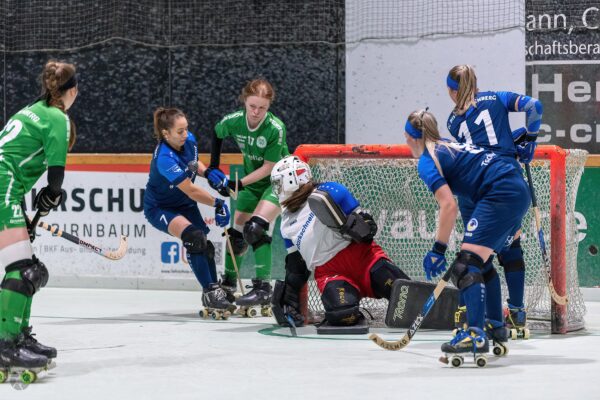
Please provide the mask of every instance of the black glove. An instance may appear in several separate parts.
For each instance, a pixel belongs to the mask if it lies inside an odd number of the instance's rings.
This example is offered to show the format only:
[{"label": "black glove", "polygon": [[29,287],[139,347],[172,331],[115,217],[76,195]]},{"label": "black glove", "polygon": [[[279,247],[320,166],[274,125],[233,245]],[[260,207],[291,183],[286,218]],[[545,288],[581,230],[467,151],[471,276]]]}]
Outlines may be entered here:
[{"label": "black glove", "polygon": [[238,192],[242,190],[243,190],[244,187],[241,180],[233,181],[235,180],[229,180],[227,184],[227,185],[230,190],[230,191],[235,192],[236,188],[236,181],[237,183],[237,188]]},{"label": "black glove", "polygon": [[62,190],[57,193],[52,190],[48,185],[39,191],[36,196],[33,204],[35,209],[36,207],[39,211],[41,217],[48,216],[50,210],[57,207],[61,203],[62,197]]}]

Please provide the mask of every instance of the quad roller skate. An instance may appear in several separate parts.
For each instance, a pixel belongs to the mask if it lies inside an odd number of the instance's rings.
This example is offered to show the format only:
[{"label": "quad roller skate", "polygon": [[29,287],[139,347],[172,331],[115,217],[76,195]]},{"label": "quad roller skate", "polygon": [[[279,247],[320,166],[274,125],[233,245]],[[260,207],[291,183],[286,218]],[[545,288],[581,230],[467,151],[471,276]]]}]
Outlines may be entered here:
[{"label": "quad roller skate", "polygon": [[23,329],[21,334],[18,336],[17,341],[18,346],[25,349],[37,354],[43,355],[49,359],[49,361],[57,357],[57,352],[56,348],[44,345],[40,343],[34,338],[35,334],[32,333],[32,326]]},{"label": "quad roller skate", "polygon": [[212,283],[204,292],[202,296],[202,303],[204,307],[199,313],[202,318],[212,317],[214,320],[227,319],[232,315],[230,310],[232,305],[227,299],[226,293],[218,283]]},{"label": "quad roller skate", "polygon": [[469,327],[465,329],[459,329],[454,337],[449,342],[442,344],[441,350],[444,352],[444,356],[440,357],[440,361],[453,367],[459,367],[463,365],[465,360],[464,354],[473,353],[473,359],[476,366],[481,368],[487,366],[487,357],[486,355],[489,351],[489,343],[486,334],[482,329],[475,327]]},{"label": "quad roller skate", "polygon": [[507,346],[509,331],[503,323],[499,321],[490,320],[486,320],[486,324],[485,329],[488,339],[492,341],[493,344],[492,353],[497,356],[506,356],[508,353],[508,346]]},{"label": "quad roller skate", "polygon": [[505,315],[506,325],[510,330],[510,337],[512,340],[521,339],[530,339],[530,331],[526,325],[527,319],[527,315],[526,311],[524,307],[516,307],[509,303],[508,302],[508,307],[505,311]]},{"label": "quad roller skate", "polygon": [[0,383],[4,383],[12,376],[16,376],[24,384],[30,384],[35,382],[42,373],[54,367],[54,363],[49,361],[47,357],[41,354],[37,354],[18,345],[16,341],[8,340],[0,340]]},{"label": "quad roller skate", "polygon": [[260,312],[263,317],[272,317],[271,301],[272,289],[271,284],[267,281],[259,279],[252,279],[252,286],[247,286],[248,288],[252,288],[251,291],[237,299],[236,303],[239,307],[238,313],[245,317],[255,317],[258,313],[256,307],[260,307]]},{"label": "quad roller skate", "polygon": [[234,303],[240,295],[236,292],[237,288],[237,284],[235,280],[225,275],[224,274],[220,283],[221,288],[225,291],[227,300],[231,303],[229,310],[232,314],[236,311],[237,307]]}]

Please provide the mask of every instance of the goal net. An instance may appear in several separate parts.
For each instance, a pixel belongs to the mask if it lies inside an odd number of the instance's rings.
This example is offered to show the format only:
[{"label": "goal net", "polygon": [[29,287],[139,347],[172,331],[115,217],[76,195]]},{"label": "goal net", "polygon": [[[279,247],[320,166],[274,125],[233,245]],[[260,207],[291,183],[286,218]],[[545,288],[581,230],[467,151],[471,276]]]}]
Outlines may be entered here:
[{"label": "goal net", "polygon": [[[409,148],[405,145],[301,145],[294,153],[309,162],[316,181],[337,181],[347,186],[377,221],[379,229],[375,239],[393,261],[414,280],[425,280],[421,262],[434,241],[438,212],[438,206],[433,196],[419,177],[417,171],[417,160],[412,158]],[[525,305],[528,311],[529,326],[533,329],[549,329],[557,334],[584,328],[585,305],[579,288],[576,262],[578,245],[574,212],[577,190],[587,155],[584,150],[564,150],[556,146],[538,146],[535,159],[530,165],[548,251],[551,260],[552,276],[557,293],[568,296],[568,305],[562,306],[551,301],[533,214],[530,209],[524,219],[522,240],[526,269]],[[310,322],[316,322],[323,318],[324,311],[315,282],[311,279],[308,285],[308,297],[305,312]],[[371,325],[384,326],[387,300],[363,299],[361,304],[374,318]],[[459,216],[448,247],[450,255],[459,250],[464,226]],[[503,299],[508,298],[502,270],[495,259],[495,263],[502,281]]]}]

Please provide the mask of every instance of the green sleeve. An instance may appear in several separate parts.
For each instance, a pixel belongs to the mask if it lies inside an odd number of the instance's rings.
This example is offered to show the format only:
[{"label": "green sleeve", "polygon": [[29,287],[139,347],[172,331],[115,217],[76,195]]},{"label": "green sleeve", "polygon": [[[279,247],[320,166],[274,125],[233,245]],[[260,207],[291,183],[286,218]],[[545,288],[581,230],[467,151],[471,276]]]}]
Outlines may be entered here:
[{"label": "green sleeve", "polygon": [[52,110],[47,114],[49,119],[48,124],[47,135],[44,135],[43,142],[44,151],[47,161],[47,166],[65,166],[67,156],[70,131],[70,125],[68,116],[61,111],[57,109],[56,110]]},{"label": "green sleeve", "polygon": [[218,138],[223,139],[229,136],[229,132],[228,128],[226,124],[226,120],[225,118],[216,124],[215,129],[215,133]]}]

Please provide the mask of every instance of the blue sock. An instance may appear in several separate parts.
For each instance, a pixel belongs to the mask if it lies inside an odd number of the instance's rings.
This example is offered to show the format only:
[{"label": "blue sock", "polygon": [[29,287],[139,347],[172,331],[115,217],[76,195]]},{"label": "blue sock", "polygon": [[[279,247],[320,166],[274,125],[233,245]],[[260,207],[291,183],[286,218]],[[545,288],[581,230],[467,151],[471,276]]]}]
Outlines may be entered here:
[{"label": "blue sock", "polygon": [[485,264],[483,272],[486,291],[486,317],[490,320],[499,321],[503,321],[503,316],[501,286],[500,280],[491,260]]},{"label": "blue sock", "polygon": [[524,293],[525,271],[521,271],[505,272],[505,279],[506,279],[509,296],[509,303],[517,307],[524,307]]},{"label": "blue sock", "polygon": [[[475,283],[466,288],[461,290],[467,309],[467,322],[469,327],[477,327],[483,330],[484,324],[485,312],[486,296],[485,285],[482,283]],[[481,273],[480,269],[473,266],[469,266],[469,272]]]},{"label": "blue sock", "polygon": [[[193,254],[187,253],[187,259],[190,266],[198,281],[204,289],[207,289],[210,284],[215,282],[217,280],[213,278],[212,271],[208,261],[204,254]],[[216,270],[215,273],[216,276]]]}]

